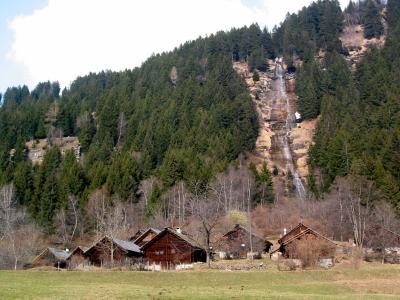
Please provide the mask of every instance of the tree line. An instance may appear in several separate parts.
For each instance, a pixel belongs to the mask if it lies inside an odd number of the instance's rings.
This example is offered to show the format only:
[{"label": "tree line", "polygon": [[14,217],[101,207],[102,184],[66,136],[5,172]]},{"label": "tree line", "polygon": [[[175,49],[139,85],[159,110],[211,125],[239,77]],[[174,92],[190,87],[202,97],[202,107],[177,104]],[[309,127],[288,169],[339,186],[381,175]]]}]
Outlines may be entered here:
[{"label": "tree line", "polygon": [[[372,51],[354,75],[350,72],[342,56],[346,52],[339,40],[345,17],[337,0],[319,0],[295,14],[289,14],[281,25],[270,32],[256,24],[188,42],[170,52],[151,56],[141,67],[120,72],[106,71],[77,78],[70,87],[61,92],[58,83],[42,82],[31,92],[26,86],[9,88],[5,93],[0,111],[0,148],[0,184],[14,183],[19,204],[27,208],[32,219],[50,232],[54,231],[55,218],[60,211],[67,211],[72,198],[76,199],[80,210],[84,214],[93,194],[100,190],[104,191],[108,199],[120,199],[129,203],[136,203],[141,199],[145,199],[144,217],[154,217],[161,209],[166,216],[171,213],[164,200],[181,183],[194,195],[207,194],[219,175],[237,161],[239,154],[253,150],[258,133],[257,115],[243,79],[237,76],[232,67],[232,61],[246,60],[251,70],[268,71],[267,60],[282,54],[291,69],[298,58],[305,62],[298,72],[297,84],[298,108],[304,119],[321,116],[313,146],[310,153],[310,163],[317,176],[309,176],[309,186],[315,195],[325,192],[336,177],[356,172],[376,181],[389,201],[397,204],[399,181],[397,154],[398,140],[397,65],[396,48],[398,44],[398,4],[394,1],[388,1],[389,37],[385,49]],[[78,136],[81,147],[80,162],[76,161],[73,151],[64,152],[55,146],[47,149],[41,165],[32,165],[27,156],[26,141],[53,137],[55,133],[59,136]],[[265,165],[260,171],[250,167],[255,186],[251,198],[252,204],[273,202],[272,179]],[[321,48],[327,53],[321,63],[314,58]],[[149,189],[142,188],[150,181]]]},{"label": "tree line", "polygon": [[[35,221],[51,231],[55,214],[67,205],[69,196],[78,197],[81,209],[85,207],[89,196],[93,191],[104,187],[110,197],[119,196],[125,201],[137,202],[141,195],[139,183],[149,177],[157,177],[159,193],[163,193],[182,180],[192,192],[203,193],[216,174],[222,171],[242,153],[253,150],[258,133],[258,121],[256,111],[250,100],[245,82],[232,70],[232,61],[249,60],[252,69],[267,70],[266,59],[274,57],[270,32],[255,25],[223,32],[183,44],[174,51],[151,56],[141,67],[121,72],[106,71],[77,78],[70,87],[61,92],[58,83],[41,83],[31,92],[26,86],[9,88],[5,93],[0,111],[0,133],[3,138],[0,142],[0,184],[14,182],[18,201],[26,207]],[[47,148],[41,165],[33,165],[27,157],[28,150],[25,144],[28,140],[50,139],[54,137],[78,136],[81,148],[81,159],[77,163],[71,150],[65,153],[55,146]],[[156,188],[147,210],[150,215],[159,204]]]},{"label": "tree line", "polygon": [[[315,145],[310,149],[310,162],[317,174],[320,182],[319,190],[323,192],[328,190],[331,184],[337,176],[351,175],[356,176],[364,176],[375,183],[382,193],[382,197],[398,209],[400,204],[399,147],[400,110],[399,101],[399,58],[396,53],[400,43],[400,24],[399,20],[400,2],[389,0],[387,5],[388,15],[388,34],[386,44],[382,49],[372,48],[353,74],[349,71],[343,58],[336,53],[328,53],[322,65],[311,62],[306,68],[312,69],[316,73],[307,76],[313,89],[306,90],[304,84],[301,88],[303,93],[308,93],[312,95],[307,99],[313,99],[318,105],[321,115],[314,141]],[[310,178],[310,182],[315,182],[315,178]],[[309,117],[316,117],[313,112]],[[323,74],[316,77],[314,74]]]}]

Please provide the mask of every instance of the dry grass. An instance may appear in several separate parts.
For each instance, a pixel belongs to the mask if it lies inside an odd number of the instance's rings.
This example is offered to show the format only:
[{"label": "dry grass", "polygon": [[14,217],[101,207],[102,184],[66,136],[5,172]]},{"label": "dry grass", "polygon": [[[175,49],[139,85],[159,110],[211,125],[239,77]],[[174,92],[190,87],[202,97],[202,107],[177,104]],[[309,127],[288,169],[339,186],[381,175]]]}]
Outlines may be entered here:
[{"label": "dry grass", "polygon": [[141,272],[72,272],[4,271],[0,272],[0,299],[153,299],[400,299],[400,265],[363,264],[359,270],[348,267],[338,266],[330,270],[280,272],[268,261],[270,269],[258,271],[218,271],[200,270],[180,272],[163,272],[159,273]]}]

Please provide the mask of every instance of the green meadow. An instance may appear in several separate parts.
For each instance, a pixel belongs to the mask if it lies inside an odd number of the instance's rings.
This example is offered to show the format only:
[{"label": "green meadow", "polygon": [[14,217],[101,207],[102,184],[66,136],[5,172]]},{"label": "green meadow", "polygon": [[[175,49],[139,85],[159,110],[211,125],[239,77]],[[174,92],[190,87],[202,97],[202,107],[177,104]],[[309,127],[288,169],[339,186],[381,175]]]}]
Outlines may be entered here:
[{"label": "green meadow", "polygon": [[199,270],[179,272],[154,272],[95,271],[89,272],[65,271],[0,271],[0,299],[173,299],[400,299],[400,266],[396,265],[364,264],[360,269],[338,266],[330,270],[319,270],[297,271],[288,272],[275,270],[245,271],[229,271]]}]

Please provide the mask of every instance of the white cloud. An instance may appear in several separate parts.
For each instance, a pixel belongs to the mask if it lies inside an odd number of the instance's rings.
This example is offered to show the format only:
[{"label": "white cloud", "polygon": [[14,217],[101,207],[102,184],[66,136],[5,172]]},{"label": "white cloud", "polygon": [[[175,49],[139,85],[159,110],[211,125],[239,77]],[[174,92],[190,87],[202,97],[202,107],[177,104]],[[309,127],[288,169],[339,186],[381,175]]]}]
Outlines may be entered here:
[{"label": "white cloud", "polygon": [[14,40],[9,53],[9,59],[23,66],[28,83],[31,87],[41,80],[59,80],[62,85],[67,85],[78,76],[106,69],[121,70],[138,66],[153,53],[171,50],[185,41],[218,31],[250,24],[254,22],[271,27],[282,20],[289,9],[292,13],[312,1],[308,0],[266,0],[262,1],[244,0],[204,0],[200,1],[184,0],[147,0],[143,1],[123,0],[49,0],[48,5],[27,16],[17,16],[10,23],[10,27],[14,34]]}]

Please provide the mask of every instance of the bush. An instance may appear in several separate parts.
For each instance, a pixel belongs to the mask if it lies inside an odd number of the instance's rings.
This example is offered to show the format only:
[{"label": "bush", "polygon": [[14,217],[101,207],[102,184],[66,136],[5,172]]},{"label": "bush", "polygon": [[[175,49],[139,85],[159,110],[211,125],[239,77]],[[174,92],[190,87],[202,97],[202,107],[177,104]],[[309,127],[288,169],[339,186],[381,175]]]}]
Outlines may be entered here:
[{"label": "bush", "polygon": [[253,81],[256,82],[260,80],[259,74],[257,70],[254,70],[253,75]]},{"label": "bush", "polygon": [[303,268],[314,267],[318,265],[320,259],[325,258],[330,258],[334,256],[335,250],[335,245],[325,240],[317,238],[313,236],[307,236],[302,239],[289,245],[288,248],[289,258],[301,260]]}]

